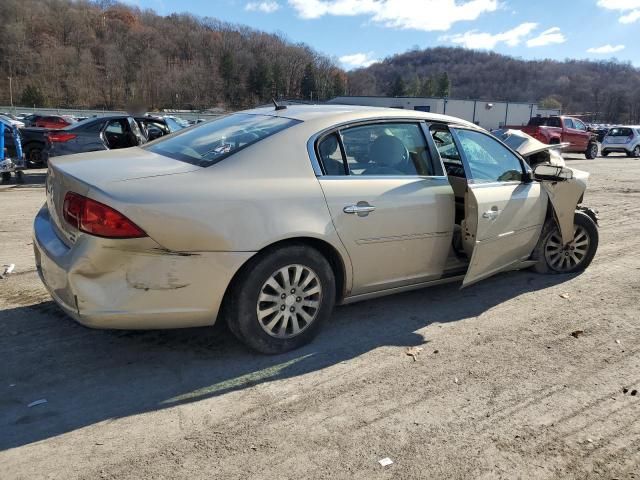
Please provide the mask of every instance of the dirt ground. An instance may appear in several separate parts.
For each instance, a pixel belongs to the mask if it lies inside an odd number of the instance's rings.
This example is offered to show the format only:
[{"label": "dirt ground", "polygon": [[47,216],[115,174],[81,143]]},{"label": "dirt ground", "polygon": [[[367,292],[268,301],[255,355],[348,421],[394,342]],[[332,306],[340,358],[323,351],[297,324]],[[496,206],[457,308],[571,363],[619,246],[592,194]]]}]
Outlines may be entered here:
[{"label": "dirt ground", "polygon": [[[585,202],[600,211],[600,247],[592,266],[578,276],[544,276],[528,271],[501,274],[464,290],[452,284],[337,308],[331,322],[312,345],[281,356],[262,356],[248,352],[222,325],[207,329],[143,332],[89,330],[66,318],[51,301],[34,272],[30,224],[44,197],[42,172],[30,172],[27,186],[0,189],[0,264],[16,263],[16,273],[0,281],[0,479],[140,478],[239,479],[335,479],[340,478],[469,479],[640,479],[640,392],[640,337],[640,160],[616,156],[589,161],[576,157],[567,164],[593,173]],[[423,346],[415,361],[405,353],[408,346]],[[383,468],[377,461],[389,456],[394,463]],[[48,402],[29,408],[29,404],[41,398]]]}]

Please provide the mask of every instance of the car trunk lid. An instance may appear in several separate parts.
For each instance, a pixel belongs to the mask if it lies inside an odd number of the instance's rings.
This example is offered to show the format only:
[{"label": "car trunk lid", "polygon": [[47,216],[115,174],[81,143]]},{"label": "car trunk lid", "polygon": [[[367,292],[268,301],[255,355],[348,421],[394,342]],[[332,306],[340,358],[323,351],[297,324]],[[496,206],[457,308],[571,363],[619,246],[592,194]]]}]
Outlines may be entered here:
[{"label": "car trunk lid", "polygon": [[101,152],[94,152],[58,157],[50,160],[46,184],[46,199],[51,218],[59,237],[69,246],[74,244],[79,231],[74,227],[64,220],[64,200],[67,193],[72,192],[86,196],[91,189],[103,190],[111,183],[143,178],[179,174],[197,170],[203,168],[159,155],[136,147],[132,148]]}]

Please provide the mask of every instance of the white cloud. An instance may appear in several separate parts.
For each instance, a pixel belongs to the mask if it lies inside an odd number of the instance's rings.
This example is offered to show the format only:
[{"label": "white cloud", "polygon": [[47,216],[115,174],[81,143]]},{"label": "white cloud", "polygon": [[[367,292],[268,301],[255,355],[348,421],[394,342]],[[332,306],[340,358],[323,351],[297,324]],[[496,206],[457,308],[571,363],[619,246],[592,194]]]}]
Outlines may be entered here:
[{"label": "white cloud", "polygon": [[540,33],[537,37],[530,39],[526,42],[527,47],[537,47],[549,45],[554,44],[560,44],[566,42],[566,38],[561,31],[559,27],[554,27]]},{"label": "white cloud", "polygon": [[278,10],[280,6],[276,1],[272,0],[264,0],[266,1],[250,2],[245,5],[245,11],[259,11],[265,13],[272,13]]},{"label": "white cloud", "polygon": [[343,65],[349,69],[367,67],[381,60],[374,58],[372,52],[368,53],[357,53],[349,55],[340,56],[339,60]]},{"label": "white cloud", "polygon": [[305,19],[315,19],[326,15],[341,16],[348,16],[367,15],[374,22],[390,28],[407,29],[426,31],[448,31],[454,23],[461,21],[469,21],[477,19],[483,13],[497,11],[499,4],[499,0],[345,0],[289,0],[289,4],[298,12],[299,16]]},{"label": "white cloud", "polygon": [[598,6],[606,9],[615,10],[622,10],[620,11],[635,9],[640,7],[640,0],[598,0]]},{"label": "white cloud", "polygon": [[623,14],[619,18],[619,22],[625,24],[633,23],[640,20],[640,0],[598,0],[598,6],[606,9],[619,11]]},{"label": "white cloud", "polygon": [[439,41],[449,41],[455,44],[474,49],[493,49],[500,43],[504,43],[510,46],[514,47],[518,45],[537,27],[536,23],[529,22],[523,23],[510,30],[496,34],[485,33],[474,30],[459,34],[440,37]]},{"label": "white cloud", "polygon": [[619,22],[624,24],[628,24],[633,23],[639,20],[640,20],[640,9],[636,9],[638,10],[633,10],[630,12],[624,15],[619,18]]},{"label": "white cloud", "polygon": [[600,54],[608,54],[618,52],[624,49],[625,45],[620,44],[620,45],[613,46],[609,44],[603,46],[590,48],[586,51],[589,53]]}]

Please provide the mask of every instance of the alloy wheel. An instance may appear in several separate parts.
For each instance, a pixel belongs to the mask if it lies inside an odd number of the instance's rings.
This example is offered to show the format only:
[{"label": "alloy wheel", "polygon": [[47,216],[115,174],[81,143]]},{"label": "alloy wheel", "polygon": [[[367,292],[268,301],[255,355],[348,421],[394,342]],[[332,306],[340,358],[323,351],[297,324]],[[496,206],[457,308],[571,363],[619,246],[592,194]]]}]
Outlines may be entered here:
[{"label": "alloy wheel", "polygon": [[574,238],[567,246],[563,246],[560,232],[556,229],[548,238],[545,244],[544,251],[545,258],[549,267],[554,270],[559,272],[570,271],[578,267],[586,259],[590,244],[590,240],[588,232],[581,226],[574,226]]},{"label": "alloy wheel", "polygon": [[633,156],[637,158],[640,157],[640,145],[639,145],[635,147],[633,151]]},{"label": "alloy wheel", "polygon": [[271,275],[261,287],[257,303],[257,316],[259,324],[266,333],[276,338],[285,339],[296,336],[308,328],[315,320],[320,309],[322,298],[322,285],[318,276],[311,268],[298,264],[292,264],[279,269]]}]

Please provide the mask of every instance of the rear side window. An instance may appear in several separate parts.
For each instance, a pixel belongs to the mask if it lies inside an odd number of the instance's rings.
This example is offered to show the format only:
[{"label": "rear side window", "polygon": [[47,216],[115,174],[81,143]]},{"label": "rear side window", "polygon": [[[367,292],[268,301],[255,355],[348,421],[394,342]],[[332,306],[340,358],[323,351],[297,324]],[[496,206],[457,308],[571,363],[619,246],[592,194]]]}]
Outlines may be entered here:
[{"label": "rear side window", "polygon": [[374,124],[351,127],[340,131],[343,151],[340,147],[338,134],[332,134],[322,139],[318,145],[318,155],[326,175],[392,176],[434,176],[434,169],[425,138],[420,125],[415,123],[376,123]]},{"label": "rear side window", "polygon": [[613,129],[609,130],[608,136],[617,137],[625,137],[632,136],[633,134],[632,129],[628,128],[611,128]]},{"label": "rear side window", "polygon": [[233,154],[261,140],[299,123],[301,121],[286,118],[264,115],[240,114],[233,114],[213,121],[201,124],[196,127],[182,130],[171,136],[163,137],[141,148],[143,148],[158,154],[199,166],[206,167],[212,165]]}]

